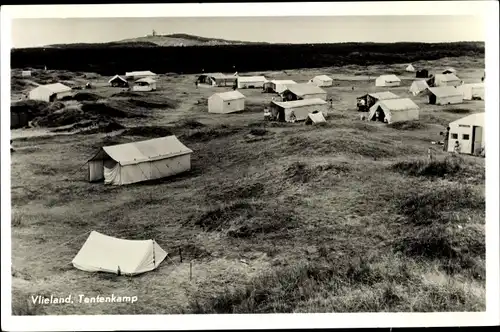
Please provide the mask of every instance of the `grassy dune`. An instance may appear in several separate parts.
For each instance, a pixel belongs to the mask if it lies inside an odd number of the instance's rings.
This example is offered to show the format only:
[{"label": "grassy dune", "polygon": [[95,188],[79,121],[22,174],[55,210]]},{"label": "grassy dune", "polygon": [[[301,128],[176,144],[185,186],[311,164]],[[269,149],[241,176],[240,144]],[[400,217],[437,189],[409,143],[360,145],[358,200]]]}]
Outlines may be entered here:
[{"label": "grassy dune", "polygon": [[[250,111],[228,115],[207,114],[205,103],[210,94],[226,88],[194,88],[194,76],[161,76],[153,102],[176,100],[174,107],[143,107],[149,111],[145,117],[117,119],[126,128],[109,134],[39,135],[39,129],[12,130],[16,152],[12,155],[12,247],[13,313],[17,315],[74,314],[268,313],[281,312],[380,312],[485,311],[484,159],[466,156],[452,157],[429,142],[439,140],[443,125],[466,114],[484,111],[484,101],[477,101],[446,107],[427,105],[424,97],[411,97],[421,108],[421,121],[403,126],[389,126],[361,121],[355,109],[355,97],[371,91],[388,90],[374,87],[373,81],[355,75],[361,68],[351,66],[338,71],[334,68],[263,73],[270,77],[283,77],[304,81],[324,71],[336,78],[334,86],[325,90],[335,102],[326,125],[281,124],[264,122],[259,108],[273,97],[255,90],[243,90]],[[86,183],[86,162],[99,146],[163,136],[173,134],[194,151],[191,172],[155,182],[116,187]],[[133,278],[80,271],[72,267],[71,262],[92,229],[116,237],[132,239],[154,238],[170,255],[156,270]],[[111,295],[139,296],[135,304],[79,304],[36,306],[31,303],[31,295]],[[458,58],[422,63],[430,69],[454,66],[465,81],[479,81],[485,67],[482,59]],[[97,77],[95,93],[111,104],[129,96],[111,96],[121,91],[103,86],[108,77]],[[404,74],[402,87],[390,89],[405,98],[412,79]],[[401,70],[396,66],[367,68],[373,74]],[[435,160],[427,161],[426,156],[428,147],[435,149]],[[122,111],[131,111],[143,106],[125,106]],[[188,279],[192,262],[192,280]]]}]

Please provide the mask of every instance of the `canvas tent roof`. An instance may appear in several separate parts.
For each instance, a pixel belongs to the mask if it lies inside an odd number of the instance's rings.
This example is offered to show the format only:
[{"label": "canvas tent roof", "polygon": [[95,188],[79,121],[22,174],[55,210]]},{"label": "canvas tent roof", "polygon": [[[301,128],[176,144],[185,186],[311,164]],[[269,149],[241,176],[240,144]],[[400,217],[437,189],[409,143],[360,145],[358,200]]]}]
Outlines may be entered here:
[{"label": "canvas tent roof", "polygon": [[269,82],[276,84],[285,84],[283,85],[290,84],[296,84],[298,83],[292,80],[272,80]]},{"label": "canvas tent roof", "polygon": [[263,76],[239,76],[238,79],[241,82],[260,82],[268,80]]},{"label": "canvas tent roof", "polygon": [[437,74],[435,75],[435,79],[438,80],[438,79],[443,82],[459,81],[460,80],[455,74],[451,74],[451,73],[449,74]]},{"label": "canvas tent roof", "polygon": [[406,70],[415,70],[414,66],[411,64],[409,64],[406,68]]},{"label": "canvas tent roof", "polygon": [[332,78],[326,75],[322,74],[323,75],[318,75],[313,78],[318,79],[325,81],[329,81],[333,79]]},{"label": "canvas tent roof", "polygon": [[472,114],[454,121],[449,124],[452,124],[457,125],[461,124],[472,125],[484,126],[485,120],[485,112],[482,112],[478,113]]},{"label": "canvas tent roof", "polygon": [[412,85],[414,85],[420,90],[424,90],[428,88],[429,87],[426,80],[417,80],[413,82]]},{"label": "canvas tent roof", "polygon": [[113,80],[118,79],[123,80],[121,81],[127,82],[125,79],[118,75],[116,75],[112,77],[108,82],[109,83],[111,83]]},{"label": "canvas tent roof", "polygon": [[155,83],[156,81],[153,79],[149,77],[144,77],[146,78],[142,78],[135,81],[136,83],[139,82],[143,82],[151,84],[151,83]]},{"label": "canvas tent roof", "polygon": [[387,82],[400,82],[401,80],[397,76],[393,74],[388,74],[390,75],[382,75],[378,77],[380,78]]},{"label": "canvas tent roof", "polygon": [[126,75],[124,76],[155,76],[156,74],[150,71],[134,71],[132,72],[126,72]]},{"label": "canvas tent roof", "polygon": [[389,91],[385,91],[383,92],[373,93],[369,93],[363,96],[362,96],[358,98],[363,98],[367,96],[370,96],[378,100],[395,99],[400,98],[399,96]]},{"label": "canvas tent roof", "polygon": [[222,79],[233,78],[237,78],[237,76],[233,75],[228,75],[221,73],[210,73],[206,74],[203,74],[199,76],[204,76],[211,77],[215,79]]},{"label": "canvas tent roof", "polygon": [[321,99],[317,98],[313,98],[309,99],[299,100],[284,102],[273,101],[271,102],[285,109],[315,105],[322,105],[327,104],[327,102]]},{"label": "canvas tent roof", "polygon": [[245,97],[241,92],[234,90],[236,91],[231,91],[219,93],[213,94],[219,96],[222,100],[226,101],[231,100],[235,100],[245,98]]},{"label": "canvas tent roof", "polygon": [[444,71],[443,69],[443,73],[445,72],[449,72],[448,71],[452,73],[455,73],[456,71],[455,69],[451,67],[447,67],[447,69],[446,67]]},{"label": "canvas tent roof", "polygon": [[326,119],[324,117],[322,112],[315,112],[317,113],[312,112],[314,113],[309,113],[307,118],[306,120],[306,124],[311,123],[321,123],[326,122]]},{"label": "canvas tent roof", "polygon": [[394,99],[384,100],[379,101],[374,105],[371,107],[374,109],[378,108],[378,106],[383,107],[381,108],[385,111],[399,111],[415,109],[419,109],[419,108],[411,99],[407,98],[402,98],[398,99]]},{"label": "canvas tent roof", "polygon": [[427,89],[434,95],[438,97],[446,97],[453,96],[462,95],[461,91],[458,89],[452,86],[445,86],[441,87],[431,87]]},{"label": "canvas tent roof", "polygon": [[311,94],[317,94],[326,93],[325,90],[321,89],[321,88],[311,84],[293,84],[289,86],[288,85],[286,90],[287,90],[293,93],[298,96],[301,96]]},{"label": "canvas tent roof", "polygon": [[40,85],[35,88],[43,88],[48,90],[53,93],[58,93],[70,91],[72,90],[71,88],[63,84],[59,83],[52,83],[54,84]]},{"label": "canvas tent roof", "polygon": [[119,268],[121,273],[125,275],[134,275],[153,270],[166,258],[167,254],[154,240],[131,240],[121,239],[105,235],[95,231],[92,231],[84,244],[71,263],[78,269],[90,272],[104,272],[117,273]]},{"label": "canvas tent roof", "polygon": [[88,161],[103,159],[107,156],[124,166],[125,165],[130,165],[137,164],[148,161],[153,161],[191,153],[194,152],[179,141],[174,135],[148,140],[103,147],[99,151],[94,157]]}]

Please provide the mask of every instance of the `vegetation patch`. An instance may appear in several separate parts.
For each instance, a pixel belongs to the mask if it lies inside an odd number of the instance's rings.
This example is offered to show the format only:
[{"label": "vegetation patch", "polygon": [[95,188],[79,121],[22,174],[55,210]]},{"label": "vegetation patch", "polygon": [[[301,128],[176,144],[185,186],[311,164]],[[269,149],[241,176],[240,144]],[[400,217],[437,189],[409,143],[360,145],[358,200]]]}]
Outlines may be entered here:
[{"label": "vegetation patch", "polygon": [[344,164],[334,164],[330,163],[316,166],[311,166],[305,163],[301,162],[295,162],[290,165],[284,170],[284,177],[294,182],[306,183],[311,181],[318,180],[325,176],[339,175],[350,172],[350,167]]},{"label": "vegetation patch", "polygon": [[209,127],[203,128],[196,130],[190,131],[182,135],[183,138],[187,140],[203,142],[208,141],[219,138],[226,137],[239,133],[241,129],[234,127],[229,127],[225,125],[221,125],[219,126]]},{"label": "vegetation patch", "polygon": [[136,127],[132,127],[125,130],[121,135],[124,136],[139,136],[151,138],[156,138],[168,136],[173,135],[171,128],[163,126],[138,126]]},{"label": "vegetation patch", "polygon": [[405,161],[397,162],[390,166],[392,170],[406,175],[427,177],[434,178],[444,178],[452,176],[456,176],[460,174],[464,175],[467,173],[468,169],[461,158],[455,157],[448,157],[441,160],[431,160],[425,159]]},{"label": "vegetation patch", "polygon": [[459,108],[444,108],[443,110],[446,112],[456,114],[466,114],[470,113],[470,111],[469,109]]},{"label": "vegetation patch", "polygon": [[405,121],[401,122],[397,122],[389,124],[388,127],[399,130],[418,130],[427,128],[427,125],[421,122],[417,121]]}]

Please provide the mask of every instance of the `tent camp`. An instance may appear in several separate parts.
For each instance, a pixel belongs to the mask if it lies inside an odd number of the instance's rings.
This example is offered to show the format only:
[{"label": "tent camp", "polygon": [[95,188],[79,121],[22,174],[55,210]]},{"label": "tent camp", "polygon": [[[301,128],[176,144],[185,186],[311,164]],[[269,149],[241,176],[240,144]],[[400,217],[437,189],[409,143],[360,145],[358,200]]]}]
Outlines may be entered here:
[{"label": "tent camp", "polygon": [[299,84],[292,84],[286,87],[288,88],[281,93],[285,101],[289,101],[305,99],[312,99],[317,98],[321,99],[326,100],[327,96],[326,91],[315,85],[311,84],[306,84],[303,83]]},{"label": "tent camp", "polygon": [[327,102],[321,99],[315,98],[317,99],[308,99],[284,102],[272,101],[270,106],[271,116],[274,120],[281,121],[292,122],[306,120],[309,114],[315,112],[313,111],[318,111],[323,113],[327,113]]},{"label": "tent camp", "polygon": [[60,83],[53,83],[55,84],[40,85],[29,92],[28,98],[32,100],[39,100],[48,102],[52,102],[61,98],[72,95],[72,89],[69,87]]},{"label": "tent camp", "polygon": [[198,75],[197,82],[202,86],[210,86],[214,87],[216,86],[220,87],[227,86],[233,86],[237,83],[238,77],[239,76],[233,75],[228,75],[221,73],[211,73],[207,74],[203,74],[199,76]]},{"label": "tent camp", "polygon": [[321,123],[325,123],[326,121],[326,120],[322,112],[318,111],[314,111],[313,113],[309,113],[305,121],[305,124],[308,125]]},{"label": "tent camp", "polygon": [[96,182],[104,179],[104,184],[122,185],[163,178],[181,173],[190,170],[191,166],[191,155],[193,151],[185,146],[178,140],[176,136],[168,136],[154,139],[110,146],[102,147],[95,156],[88,161],[88,176],[90,182]]},{"label": "tent camp", "polygon": [[316,76],[309,81],[309,83],[313,84],[319,87],[325,87],[332,86],[333,84],[333,79],[330,77],[326,75],[320,75]]},{"label": "tent camp", "polygon": [[456,70],[455,69],[451,67],[447,67],[442,73],[443,74],[455,74],[456,72]]},{"label": "tent camp", "polygon": [[231,91],[219,93],[214,94],[208,98],[208,112],[211,113],[223,113],[223,114],[241,111],[245,109],[245,96],[241,93],[236,90],[235,91]]},{"label": "tent camp", "polygon": [[132,72],[126,72],[125,77],[128,79],[136,80],[137,79],[149,77],[150,78],[154,78],[158,75],[150,71],[134,71]]},{"label": "tent camp", "polygon": [[383,91],[385,92],[371,93],[367,94],[357,98],[357,103],[358,111],[366,112],[369,111],[369,108],[374,105],[377,101],[381,100],[396,99],[400,98],[400,97],[393,93],[389,91]]},{"label": "tent camp", "polygon": [[433,84],[435,87],[444,86],[456,86],[461,85],[461,80],[454,74],[436,74],[433,79]]},{"label": "tent camp", "polygon": [[469,84],[464,84],[457,87],[458,90],[462,92],[463,98],[465,100],[484,100],[484,83],[467,83]]},{"label": "tent camp", "polygon": [[409,92],[413,94],[413,96],[416,96],[422,92],[429,88],[429,87],[426,81],[424,80],[417,80],[413,82],[409,89]]},{"label": "tent camp", "polygon": [[450,129],[448,149],[449,152],[454,152],[456,142],[458,141],[460,146],[460,153],[479,155],[485,146],[485,133],[484,129],[485,123],[484,112],[472,114],[452,122],[449,125]]},{"label": "tent camp", "polygon": [[240,76],[238,77],[237,78],[237,87],[241,89],[242,88],[263,88],[264,84],[267,80],[264,76]]},{"label": "tent camp", "polygon": [[399,86],[401,84],[401,80],[396,75],[390,74],[392,75],[382,75],[377,78],[376,79],[375,84],[376,86],[385,87]]},{"label": "tent camp", "polygon": [[379,101],[374,105],[370,108],[370,112],[367,119],[370,121],[377,121],[384,122],[389,124],[399,122],[415,120],[419,120],[419,108],[411,99],[407,98],[402,98],[398,99],[383,100]]},{"label": "tent camp", "polygon": [[128,81],[120,76],[118,75],[114,75],[108,82],[108,84],[112,87],[128,87]]},{"label": "tent camp", "polygon": [[80,270],[90,272],[104,272],[113,273],[131,276],[151,271],[157,268],[162,261],[166,258],[167,254],[154,240],[131,240],[121,239],[105,235],[95,231],[92,231],[84,244],[72,261],[73,266]]},{"label": "tent camp", "polygon": [[274,92],[279,94],[286,90],[288,85],[297,84],[295,81],[291,80],[272,80],[264,83],[264,88],[263,88],[265,92]]},{"label": "tent camp", "polygon": [[415,70],[415,69],[412,64],[410,64],[404,69],[409,72],[414,72]]},{"label": "tent camp", "polygon": [[146,77],[146,78],[139,79],[134,82],[134,85],[132,89],[134,91],[152,91],[156,90],[156,81],[150,77]]},{"label": "tent camp", "polygon": [[463,94],[459,89],[452,86],[446,86],[442,87],[432,87],[428,88],[427,93],[429,97],[429,104],[441,105],[458,104],[463,103]]}]

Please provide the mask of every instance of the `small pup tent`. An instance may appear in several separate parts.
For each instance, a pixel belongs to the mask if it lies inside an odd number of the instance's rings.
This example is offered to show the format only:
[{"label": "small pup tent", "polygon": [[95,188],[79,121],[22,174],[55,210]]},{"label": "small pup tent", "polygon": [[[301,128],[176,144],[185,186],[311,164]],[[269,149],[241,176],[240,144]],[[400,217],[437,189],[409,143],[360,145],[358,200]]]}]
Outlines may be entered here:
[{"label": "small pup tent", "polygon": [[270,105],[271,116],[278,121],[283,121],[290,122],[301,121],[306,120],[309,114],[315,112],[313,111],[318,111],[323,113],[327,113],[327,102],[322,99],[315,98],[317,99],[306,99],[293,101],[283,102],[272,101]]},{"label": "small pup tent", "polygon": [[461,85],[461,80],[454,74],[449,73],[451,74],[437,74],[435,75],[433,80],[433,84],[435,87],[446,86],[456,86]]},{"label": "small pup tent", "polygon": [[485,133],[484,129],[485,123],[484,112],[472,114],[452,122],[449,125],[450,129],[448,149],[448,152],[454,152],[456,142],[459,142],[460,149],[460,153],[469,154],[480,155],[485,146]]},{"label": "small pup tent", "polygon": [[113,76],[108,82],[108,84],[112,87],[128,87],[128,81],[120,76],[118,75]]},{"label": "small pup tent", "polygon": [[452,86],[446,86],[442,87],[432,87],[428,88],[429,104],[441,105],[458,104],[463,103],[463,94],[459,89]]},{"label": "small pup tent", "polygon": [[319,87],[328,87],[333,85],[333,79],[330,77],[326,75],[319,75],[317,76],[316,76],[309,81],[309,83],[313,84]]},{"label": "small pup tent", "polygon": [[238,77],[237,78],[237,86],[239,89],[244,88],[263,88],[264,84],[267,80],[264,76],[240,76]]},{"label": "small pup tent", "polygon": [[241,93],[238,90],[232,91],[217,93],[208,98],[208,113],[222,113],[224,114],[241,111],[245,109],[245,96]]},{"label": "small pup tent", "polygon": [[274,92],[280,94],[288,88],[286,87],[293,84],[297,84],[295,81],[291,80],[272,80],[264,83],[264,91],[267,92]]},{"label": "small pup tent", "polygon": [[401,98],[399,99],[381,100],[371,107],[367,120],[372,121],[377,121],[384,122],[389,124],[397,122],[401,122],[415,120],[419,120],[419,108],[411,99],[407,98]]},{"label": "small pup tent", "polygon": [[150,77],[146,77],[146,78],[139,79],[134,82],[134,85],[132,89],[134,91],[152,91],[156,90],[156,81]]},{"label": "small pup tent", "polygon": [[92,231],[84,244],[72,261],[73,266],[80,270],[90,272],[104,272],[120,274],[132,276],[154,270],[166,258],[167,254],[154,240],[129,240],[121,239],[105,235],[95,231]]},{"label": "small pup tent", "polygon": [[161,138],[103,147],[88,162],[88,174],[90,182],[96,182],[104,179],[104,184],[122,185],[163,178],[181,173],[190,170],[191,166],[191,155],[193,151],[185,146],[178,140],[176,136],[166,136]]},{"label": "small pup tent", "polygon": [[391,74],[392,75],[382,75],[377,78],[376,79],[375,84],[376,86],[385,87],[399,86],[401,84],[401,80],[395,75]]},{"label": "small pup tent", "polygon": [[484,100],[484,83],[467,83],[469,84],[464,84],[457,87],[458,90],[462,92],[463,98],[465,100]]},{"label": "small pup tent", "polygon": [[41,85],[35,88],[29,92],[28,98],[32,100],[39,100],[48,102],[52,102],[61,98],[72,95],[72,89],[69,87],[60,83],[55,83],[53,84]]},{"label": "small pup tent", "polygon": [[371,106],[373,106],[377,101],[381,100],[396,99],[400,98],[400,97],[393,93],[389,91],[383,91],[385,92],[371,93],[367,94],[357,98],[357,103],[358,111],[365,112],[367,112]]},{"label": "small pup tent", "polygon": [[326,121],[326,120],[322,112],[316,111],[313,112],[308,114],[307,119],[306,117],[305,124],[308,125],[321,123],[325,123]]},{"label": "small pup tent", "polygon": [[415,70],[415,69],[412,64],[409,64],[406,68],[405,70],[409,72],[414,72]]},{"label": "small pup tent", "polygon": [[21,72],[21,76],[24,77],[31,77],[31,71],[28,70],[24,70]]},{"label": "small pup tent", "polygon": [[456,70],[455,69],[451,67],[447,67],[442,73],[443,74],[455,74],[456,72]]},{"label": "small pup tent", "polygon": [[413,82],[409,89],[409,92],[413,94],[413,96],[416,96],[422,92],[429,88],[429,87],[426,81],[424,80],[417,80]]},{"label": "small pup tent", "polygon": [[149,77],[152,78],[154,78],[158,75],[150,71],[134,71],[132,72],[126,72],[125,76],[128,79],[136,80],[137,79]]},{"label": "small pup tent", "polygon": [[289,101],[305,99],[312,99],[317,98],[321,99],[326,100],[327,96],[326,91],[315,85],[311,84],[305,84],[292,84],[288,86],[286,90],[282,92],[282,97],[283,95],[285,101]]}]

